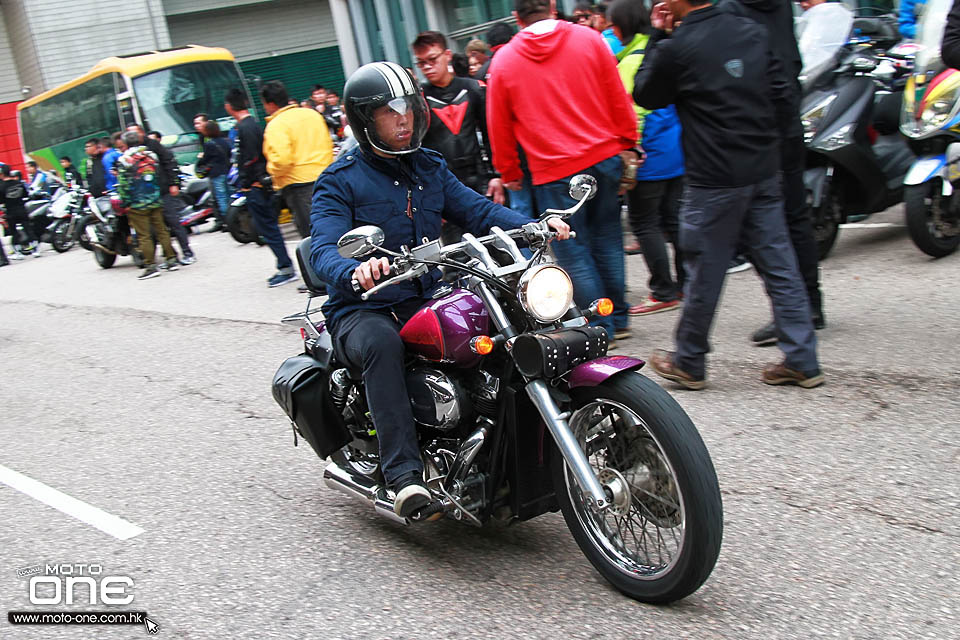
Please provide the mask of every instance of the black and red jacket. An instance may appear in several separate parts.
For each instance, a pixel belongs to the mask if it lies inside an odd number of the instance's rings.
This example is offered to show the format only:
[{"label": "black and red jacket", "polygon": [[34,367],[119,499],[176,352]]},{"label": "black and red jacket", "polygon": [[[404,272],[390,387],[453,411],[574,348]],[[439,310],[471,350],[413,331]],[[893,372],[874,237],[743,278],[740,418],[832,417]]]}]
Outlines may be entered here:
[{"label": "black and red jacket", "polygon": [[[421,146],[440,152],[452,173],[461,181],[474,188],[486,187],[486,181],[492,176],[489,161],[490,155],[487,140],[485,97],[482,85],[474,79],[455,77],[447,87],[438,87],[427,83],[423,85],[423,92],[431,112],[430,124]],[[482,137],[483,143],[477,138],[478,131]]]}]

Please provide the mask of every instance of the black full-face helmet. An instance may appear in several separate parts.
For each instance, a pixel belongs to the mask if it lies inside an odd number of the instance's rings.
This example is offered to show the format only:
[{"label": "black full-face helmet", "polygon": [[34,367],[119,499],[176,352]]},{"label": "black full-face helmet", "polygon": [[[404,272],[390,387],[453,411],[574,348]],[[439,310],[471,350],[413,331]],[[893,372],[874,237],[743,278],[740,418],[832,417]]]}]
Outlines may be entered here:
[{"label": "black full-face helmet", "polygon": [[[429,111],[418,82],[410,73],[398,64],[390,62],[374,62],[362,66],[353,73],[344,86],[343,102],[348,122],[359,145],[365,151],[370,153],[373,149],[389,155],[404,155],[418,150],[429,126]],[[408,147],[401,150],[393,149],[380,139],[374,121],[374,110],[387,105],[400,114],[411,112],[414,117],[413,130]]]}]

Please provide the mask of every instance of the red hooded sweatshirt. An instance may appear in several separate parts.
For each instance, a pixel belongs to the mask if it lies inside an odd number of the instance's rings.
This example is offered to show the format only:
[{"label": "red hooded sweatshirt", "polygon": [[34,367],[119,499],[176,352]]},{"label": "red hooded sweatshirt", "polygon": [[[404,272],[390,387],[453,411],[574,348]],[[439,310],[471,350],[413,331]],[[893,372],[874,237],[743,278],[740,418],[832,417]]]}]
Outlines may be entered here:
[{"label": "red hooded sweatshirt", "polygon": [[[540,185],[575,174],[636,144],[636,114],[616,70],[616,61],[600,34],[593,29],[561,21],[543,21],[521,31],[492,58],[487,93],[487,119],[494,166],[506,183],[522,178],[517,151],[517,143],[525,151],[534,184]],[[551,24],[556,24],[552,30],[537,34]]]}]

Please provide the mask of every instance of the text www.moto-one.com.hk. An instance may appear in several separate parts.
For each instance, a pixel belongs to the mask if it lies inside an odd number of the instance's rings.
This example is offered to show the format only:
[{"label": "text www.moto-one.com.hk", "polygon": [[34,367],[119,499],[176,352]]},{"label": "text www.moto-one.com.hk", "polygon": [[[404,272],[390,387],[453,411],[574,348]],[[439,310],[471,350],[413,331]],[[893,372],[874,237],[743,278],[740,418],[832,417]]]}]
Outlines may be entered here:
[{"label": "text www.moto-one.com.hk", "polygon": [[101,611],[75,612],[49,611],[10,611],[8,615],[8,622],[15,625],[143,625],[146,612],[140,611],[105,612]]}]

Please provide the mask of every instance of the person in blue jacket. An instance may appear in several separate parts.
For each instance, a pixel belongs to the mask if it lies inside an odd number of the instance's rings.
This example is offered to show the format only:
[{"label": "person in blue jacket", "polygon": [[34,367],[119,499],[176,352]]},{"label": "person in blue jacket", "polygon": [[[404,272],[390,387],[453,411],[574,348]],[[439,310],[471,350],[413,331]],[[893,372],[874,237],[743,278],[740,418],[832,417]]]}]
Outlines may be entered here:
[{"label": "person in blue jacket", "polygon": [[103,154],[102,159],[102,164],[104,169],[105,183],[106,192],[116,192],[118,179],[115,164],[122,154],[116,147],[117,144],[122,134],[118,132],[109,137],[103,138],[101,149]]},{"label": "person in blue jacket", "polygon": [[[420,147],[428,122],[428,107],[415,77],[393,62],[374,62],[357,69],[344,86],[346,114],[360,148],[337,159],[316,180],[312,202],[310,263],[328,288],[329,298],[322,308],[338,359],[363,371],[367,400],[379,440],[381,465],[386,482],[396,493],[395,512],[402,517],[411,516],[431,502],[425,483],[412,412],[405,383],[404,348],[398,330],[430,298],[442,280],[437,268],[415,280],[397,284],[364,301],[352,288],[354,279],[367,291],[389,272],[389,260],[381,254],[363,262],[338,255],[337,242],[341,235],[360,225],[377,225],[385,234],[384,248],[398,252],[401,245],[416,246],[425,238],[438,239],[444,218],[477,235],[487,234],[492,225],[511,230],[532,221],[528,217],[496,204],[456,180],[440,153]],[[569,236],[569,226],[556,216],[546,220],[561,240]]]},{"label": "person in blue jacket", "polygon": [[925,4],[925,0],[901,0],[898,19],[899,31],[902,37],[906,39],[916,39],[917,35],[916,31],[919,18]]}]

